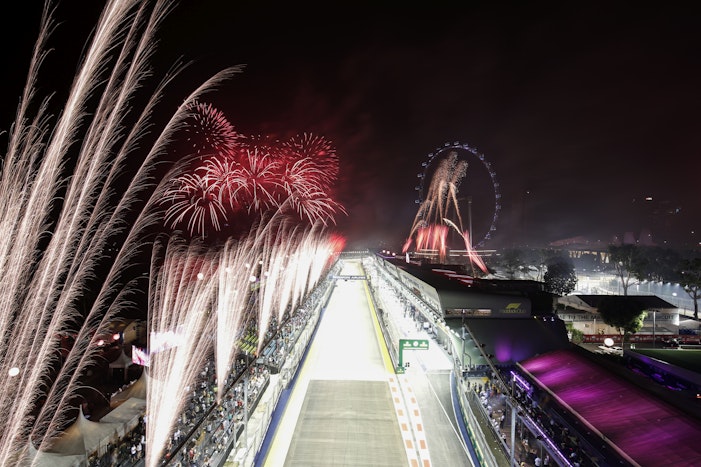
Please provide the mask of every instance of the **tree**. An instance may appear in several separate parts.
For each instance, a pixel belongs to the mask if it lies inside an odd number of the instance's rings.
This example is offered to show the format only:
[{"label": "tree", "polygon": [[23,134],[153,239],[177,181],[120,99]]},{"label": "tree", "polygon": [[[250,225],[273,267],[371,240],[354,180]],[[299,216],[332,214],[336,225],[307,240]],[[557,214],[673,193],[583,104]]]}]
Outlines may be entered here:
[{"label": "tree", "polygon": [[575,273],[574,266],[570,258],[561,256],[551,258],[547,266],[547,270],[544,275],[545,290],[554,293],[563,296],[568,294],[574,290],[577,284],[577,277]]},{"label": "tree", "polygon": [[607,296],[602,299],[597,310],[603,321],[608,325],[616,328],[622,335],[621,346],[625,342],[628,335],[637,333],[642,328],[644,320],[647,314],[641,302],[630,297],[614,296]]},{"label": "tree", "polygon": [[501,264],[505,272],[510,279],[514,279],[516,277],[516,273],[522,269],[524,265],[523,258],[523,251],[519,249],[512,248],[505,250],[502,257]]},{"label": "tree", "polygon": [[579,330],[574,328],[573,323],[567,321],[566,327],[568,334],[570,336],[570,341],[575,344],[581,344],[584,339],[584,333]]},{"label": "tree", "polygon": [[617,275],[621,281],[623,289],[623,295],[628,295],[628,289],[634,276],[634,272],[641,269],[641,260],[638,247],[632,244],[625,244],[623,245],[609,245],[609,254],[610,262],[615,268]]},{"label": "tree", "polygon": [[640,281],[646,280],[655,281],[679,282],[679,278],[678,269],[680,261],[680,253],[672,249],[655,246],[643,246],[637,248],[637,252],[631,265],[634,276]]},{"label": "tree", "polygon": [[679,271],[680,284],[691,298],[694,300],[694,318],[698,320],[698,301],[701,296],[701,258],[681,260]]},{"label": "tree", "polygon": [[554,250],[550,249],[528,249],[523,251],[522,256],[523,262],[527,271],[528,277],[540,282],[543,282],[543,276],[547,268],[547,264],[551,258],[560,254]]}]

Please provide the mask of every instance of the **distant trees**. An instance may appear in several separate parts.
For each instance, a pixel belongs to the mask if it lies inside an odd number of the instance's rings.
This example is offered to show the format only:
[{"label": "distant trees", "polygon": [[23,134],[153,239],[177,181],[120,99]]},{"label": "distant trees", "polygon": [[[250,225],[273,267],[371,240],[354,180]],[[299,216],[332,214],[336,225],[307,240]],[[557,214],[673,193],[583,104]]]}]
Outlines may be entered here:
[{"label": "distant trees", "polygon": [[622,286],[622,295],[628,296],[631,286],[642,281],[679,283],[694,302],[694,317],[698,320],[698,310],[701,297],[701,257],[697,251],[690,252],[655,246],[641,246],[636,244],[608,245],[608,261],[604,263],[592,255],[584,261],[578,256],[576,266],[573,259],[565,252],[546,248],[515,248],[505,249],[494,264],[510,279],[521,278],[531,279],[544,282],[546,291],[563,296],[568,294],[576,289],[577,283],[576,268],[593,269],[607,264],[613,269]]},{"label": "distant trees", "polygon": [[529,275],[531,270],[535,270],[535,275],[534,280],[539,281],[543,281],[545,272],[547,271],[547,266],[552,258],[562,256],[563,253],[559,251],[551,249],[530,249],[523,255],[530,266]]},{"label": "distant trees", "polygon": [[672,249],[655,246],[635,246],[635,251],[634,260],[632,265],[633,273],[638,280],[678,282],[679,278],[678,269],[683,256],[677,251]]},{"label": "distant trees", "polygon": [[647,315],[642,304],[633,298],[616,296],[607,296],[602,299],[597,310],[603,321],[608,325],[616,328],[622,336],[621,345],[625,342],[628,335],[634,334],[642,329],[644,320]]},{"label": "distant trees", "polygon": [[682,255],[679,251],[668,248],[663,248],[656,246],[640,246],[632,244],[624,245],[609,245],[610,262],[615,269],[616,273],[622,284],[624,295],[628,295],[628,289],[633,283],[633,279],[639,281],[680,282],[680,272],[681,264],[684,260]]},{"label": "distant trees", "polygon": [[679,275],[679,283],[693,300],[694,304],[694,318],[698,320],[698,301],[701,296],[701,258],[686,259],[681,261],[678,271]]},{"label": "distant trees", "polygon": [[525,264],[523,260],[523,251],[516,248],[508,248],[503,252],[501,259],[501,266],[509,279],[513,279],[516,277],[516,273],[522,269]]},{"label": "distant trees", "polygon": [[628,295],[628,289],[632,281],[635,276],[634,271],[640,267],[638,246],[631,244],[625,244],[623,245],[609,245],[609,252],[610,262],[614,267],[617,275],[621,282],[623,290],[623,295]]},{"label": "distant trees", "polygon": [[577,282],[577,278],[572,260],[566,256],[561,255],[551,257],[547,263],[547,269],[544,275],[544,282],[546,291],[562,296],[569,294],[576,288]]},{"label": "distant trees", "polygon": [[498,263],[505,275],[512,280],[519,276],[526,279],[530,279],[538,281],[543,281],[548,264],[551,263],[553,258],[560,258],[565,256],[561,251],[550,249],[530,249],[510,248],[504,250],[500,258]]}]

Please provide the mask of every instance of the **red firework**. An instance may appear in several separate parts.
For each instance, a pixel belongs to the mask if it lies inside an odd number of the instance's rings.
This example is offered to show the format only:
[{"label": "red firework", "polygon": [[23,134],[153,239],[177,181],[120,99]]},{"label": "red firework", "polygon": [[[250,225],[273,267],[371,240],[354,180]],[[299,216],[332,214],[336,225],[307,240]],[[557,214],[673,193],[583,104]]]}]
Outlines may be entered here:
[{"label": "red firework", "polygon": [[416,249],[422,249],[435,250],[439,252],[440,255],[445,255],[447,248],[447,244],[448,226],[441,224],[431,224],[431,225],[418,229],[416,236]]},{"label": "red firework", "polygon": [[294,137],[284,143],[284,147],[289,155],[294,155],[296,160],[308,159],[314,163],[318,168],[319,174],[323,174],[326,184],[330,185],[337,179],[339,170],[339,163],[337,155],[334,148],[328,140],[322,137],[306,133],[301,136]]},{"label": "red firework", "polygon": [[326,191],[326,178],[317,165],[309,158],[305,158],[299,160],[291,161],[284,164],[280,179],[281,188],[290,196],[300,192],[303,197],[305,193],[311,193],[317,191]]},{"label": "red firework", "polygon": [[331,223],[335,223],[335,213],[345,213],[343,207],[320,190],[306,193],[294,193],[289,199],[289,204],[292,210],[298,215],[300,219],[307,220],[312,224],[318,221],[322,222],[326,227]]},{"label": "red firework", "polygon": [[337,257],[334,255],[339,254],[345,249],[346,242],[346,238],[336,233],[332,233],[328,241],[331,247],[331,251],[335,254],[328,259],[331,263]]},{"label": "red firework", "polygon": [[230,210],[233,214],[245,210],[243,194],[239,192],[240,185],[244,182],[238,175],[240,171],[236,169],[241,165],[232,157],[212,157],[205,160],[204,170],[208,178],[217,188],[219,201]]},{"label": "red firework", "polygon": [[246,149],[251,150],[258,150],[259,152],[269,154],[276,158],[280,158],[284,157],[284,151],[280,142],[280,141],[269,136],[259,135],[249,135],[243,136],[237,141],[238,150],[242,150]]},{"label": "red firework", "polygon": [[331,198],[331,192],[338,175],[338,158],[329,140],[306,133],[282,143],[275,139],[260,136],[246,137],[236,134],[221,112],[209,105],[197,103],[192,106],[193,116],[192,123],[184,129],[199,156],[200,166],[194,169],[193,173],[176,178],[163,201],[168,207],[166,213],[166,225],[172,228],[186,225],[192,236],[203,235],[209,223],[219,232],[223,223],[228,220],[236,230],[271,211],[279,211],[283,214],[297,217],[303,222],[328,224],[335,223],[335,215],[345,212],[343,207]]},{"label": "red firework", "polygon": [[174,229],[185,223],[188,231],[194,236],[205,235],[207,225],[213,226],[215,230],[220,231],[222,223],[226,220],[226,211],[219,198],[217,184],[210,177],[196,174],[185,174],[175,179],[164,195],[163,202],[169,204],[165,214],[165,224]]},{"label": "red firework", "polygon": [[194,154],[200,156],[205,155],[226,153],[232,151],[236,146],[240,136],[226,118],[223,113],[210,104],[195,102],[188,107],[190,114],[190,118],[183,129],[187,143],[192,147]]},{"label": "red firework", "polygon": [[280,164],[271,154],[259,152],[257,149],[247,150],[242,151],[243,156],[238,162],[228,179],[226,188],[229,192],[229,199],[235,201],[237,205],[232,207],[237,208],[244,207],[249,213],[253,211],[262,212],[277,208],[280,202],[279,178]]}]

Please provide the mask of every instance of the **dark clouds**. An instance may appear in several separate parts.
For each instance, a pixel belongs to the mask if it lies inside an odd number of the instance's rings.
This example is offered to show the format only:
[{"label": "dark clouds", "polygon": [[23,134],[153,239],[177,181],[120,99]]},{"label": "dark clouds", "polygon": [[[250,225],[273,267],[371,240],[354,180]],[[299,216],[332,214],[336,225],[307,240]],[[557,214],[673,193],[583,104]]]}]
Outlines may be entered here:
[{"label": "dark clouds", "polygon": [[[225,66],[246,64],[246,71],[221,87],[210,99],[243,132],[285,135],[310,131],[333,140],[343,164],[338,196],[350,214],[340,219],[338,229],[348,236],[351,245],[399,247],[409,232],[416,210],[416,177],[427,154],[447,142],[461,141],[475,147],[491,162],[502,188],[502,211],[493,246],[546,242],[580,235],[603,242],[622,232],[652,227],[658,241],[675,238],[687,241],[701,214],[696,187],[700,169],[698,111],[701,100],[701,42],[698,13],[680,7],[606,2],[504,5],[487,2],[451,9],[425,6],[416,9],[351,3],[323,10],[297,6],[281,9],[257,2],[205,1],[182,1],[164,23],[156,65],[162,69],[181,56],[194,62],[176,82],[183,95]],[[92,12],[61,5],[56,11],[65,29],[86,32]],[[639,199],[648,194],[683,209],[676,217],[649,216]],[[2,103],[16,103],[17,85],[5,89]],[[55,48],[80,44],[64,32]],[[17,53],[27,53],[27,34],[20,35]],[[28,22],[28,32],[39,19],[23,13],[18,21]]]}]

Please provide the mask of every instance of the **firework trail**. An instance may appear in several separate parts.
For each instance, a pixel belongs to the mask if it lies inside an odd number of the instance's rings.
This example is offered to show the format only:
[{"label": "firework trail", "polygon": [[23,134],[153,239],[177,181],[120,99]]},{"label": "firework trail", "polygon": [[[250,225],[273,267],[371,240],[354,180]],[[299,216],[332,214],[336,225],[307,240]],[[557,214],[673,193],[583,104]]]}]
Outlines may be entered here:
[{"label": "firework trail", "polygon": [[235,358],[238,343],[236,334],[237,330],[244,329],[248,318],[247,307],[251,285],[250,276],[247,272],[254,259],[254,252],[249,238],[242,240],[230,240],[226,242],[219,259],[216,307],[216,346],[215,350],[217,386],[217,396],[220,400],[225,393],[225,385]]},{"label": "firework trail", "polygon": [[[171,240],[166,249],[164,266],[150,273],[156,282],[151,288],[151,301],[149,309],[151,335],[178,335],[178,344],[170,349],[159,351],[149,372],[151,377],[147,400],[147,413],[151,414],[147,426],[147,466],[152,467],[158,464],[187,399],[189,387],[193,386],[209,355],[214,354],[219,400],[225,394],[227,381],[238,349],[239,332],[254,323],[258,333],[257,356],[267,342],[266,335],[273,317],[281,322],[288,303],[295,303],[303,298],[318,281],[331,264],[335,250],[343,246],[342,241],[326,234],[322,226],[301,226],[292,224],[287,216],[279,215],[263,221],[245,239],[230,239],[222,249],[205,249],[182,240]],[[155,257],[162,254],[156,250]]]},{"label": "firework trail", "polygon": [[280,323],[286,310],[295,308],[294,292],[295,276],[297,271],[295,264],[298,253],[294,247],[300,242],[298,237],[295,242],[286,242],[289,251],[285,253],[284,260],[285,262],[282,276],[275,280],[278,285],[279,295],[277,319]]},{"label": "firework trail", "polygon": [[[226,287],[225,291],[219,291],[219,297],[225,297],[226,306],[219,305],[218,310],[223,314],[218,321],[223,329],[218,329],[222,348],[217,365],[221,375],[232,365],[236,347],[226,348],[226,338],[232,344],[231,331],[240,329],[243,321],[254,319],[258,330],[258,353],[266,341],[265,336],[274,317],[279,324],[283,321],[285,313],[296,306],[312,289],[330,265],[335,248],[343,248],[343,241],[338,237],[329,237],[322,223],[311,225],[299,225],[279,211],[269,219],[264,218],[246,239],[228,241],[223,256],[226,269],[237,271],[247,270],[247,274],[232,275],[227,272],[219,272],[226,280],[220,281],[220,287]],[[246,309],[252,302],[255,312],[254,316],[245,316]]]},{"label": "firework trail", "polygon": [[291,245],[296,241],[296,235],[283,219],[278,223],[268,223],[260,238],[260,268],[258,280],[257,301],[258,345],[258,354],[265,343],[265,334],[268,329],[272,317],[277,315],[275,308],[282,300],[280,292],[285,290],[278,287],[279,283],[283,282],[281,275],[286,273],[286,262],[290,253],[294,254]]},{"label": "firework trail", "polygon": [[465,243],[471,261],[486,273],[486,267],[481,259],[476,254],[469,244],[470,232],[463,228],[458,202],[458,189],[465,176],[468,165],[467,161],[459,160],[457,151],[451,151],[445,159],[441,160],[432,177],[426,198],[421,204],[416,215],[408,238],[401,250],[406,253],[414,241],[417,249],[429,249],[438,251],[440,260],[445,260],[448,247],[448,234],[451,227]]},{"label": "firework trail", "polygon": [[[143,231],[163,217],[155,214],[154,201],[143,201],[154,189],[153,175],[156,158],[162,154],[187,113],[184,106],[237,70],[232,69],[217,75],[190,96],[162,131],[125,191],[121,176],[145,134],[151,114],[172,74],[166,77],[139,111],[132,101],[150,72],[148,61],[154,50],[154,32],[171,7],[168,1],[155,2],[150,10],[146,4],[136,1],[108,1],[56,125],[51,127],[46,113],[48,102],[41,102],[35,118],[29,118],[35,83],[53,24],[48,7],[43,11],[41,31],[34,50],[27,83],[10,136],[0,183],[0,227],[5,234],[0,242],[0,372],[11,375],[0,388],[0,407],[7,417],[0,429],[0,465],[19,465],[32,449],[46,450],[74,416],[83,378],[99,353],[94,337],[109,328],[123,307],[130,306],[140,284],[129,277],[128,270],[146,243]],[[76,341],[63,362],[59,359],[59,337],[70,333]],[[105,257],[115,239],[124,240],[117,257]],[[104,265],[109,264],[105,279],[97,291],[92,290]],[[75,166],[66,167],[73,151],[77,151]],[[128,219],[145,204],[135,223]],[[85,303],[85,296],[95,295],[95,302]],[[97,102],[89,111],[88,102]],[[51,219],[58,208],[58,218]]]},{"label": "firework trail", "polygon": [[[273,317],[280,322],[290,303],[292,308],[314,287],[320,277],[314,277],[316,271],[312,267],[317,259],[312,250],[320,244],[325,243],[327,239],[322,227],[318,224],[307,227],[291,226],[288,219],[283,216],[280,222],[271,222],[261,238],[262,266],[257,312],[257,318],[259,325],[259,351],[265,340],[265,334]],[[324,259],[324,265],[328,265],[329,254]]]},{"label": "firework trail", "polygon": [[[318,282],[334,262],[338,253],[344,249],[345,240],[342,236],[325,234],[321,224],[317,224],[302,234],[294,253],[289,255],[291,259],[287,266],[285,280],[286,300],[296,302],[304,298],[305,293],[294,295],[295,285],[302,277],[307,277],[306,289],[311,290]],[[304,271],[304,264],[308,259],[309,271]],[[281,307],[280,312],[284,311],[285,307]]]},{"label": "firework trail", "polygon": [[[457,198],[458,188],[466,173],[467,167],[467,162],[458,160],[456,152],[451,152],[447,158],[441,161],[431,181],[426,199],[420,206],[414,224],[422,226],[443,223],[443,218],[454,219],[462,232],[462,219],[460,215]],[[412,235],[415,229],[412,228]]]},{"label": "firework trail", "polygon": [[[99,235],[99,228],[110,211],[93,212],[93,206],[100,201],[98,194],[103,188],[111,164],[108,157],[113,149],[100,131],[119,123],[112,120],[130,96],[121,94],[102,99],[94,118],[94,131],[89,131],[82,145],[71,183],[66,185],[61,177],[66,155],[78,131],[89,94],[101,77],[100,68],[110,47],[114,46],[113,38],[124,34],[122,23],[132,5],[124,2],[108,6],[104,13],[93,43],[76,78],[63,112],[53,131],[51,140],[43,147],[42,159],[36,170],[19,228],[13,239],[21,245],[19,250],[6,251],[5,259],[16,260],[19,252],[31,251],[29,264],[36,260],[42,233],[49,224],[47,208],[65,184],[64,207],[57,221],[52,238],[30,276],[24,275],[25,284],[16,284],[10,289],[2,287],[4,293],[20,292],[19,287],[29,285],[30,293],[24,296],[18,308],[10,309],[4,316],[30,315],[12,322],[4,322],[1,330],[8,343],[3,363],[21,371],[6,387],[7,395],[26,393],[27,397],[3,397],[3,407],[10,414],[7,426],[12,429],[2,431],[0,457],[5,459],[19,447],[26,449],[30,431],[42,438],[44,434],[52,435],[51,418],[57,422],[53,429],[60,429],[65,415],[50,396],[44,406],[59,413],[57,417],[44,418],[42,411],[34,420],[36,406],[45,395],[49,374],[56,363],[57,335],[70,330],[81,317],[74,309],[80,285],[89,279],[95,267],[95,255],[87,257],[81,254],[90,250],[92,242],[84,237]],[[136,46],[127,34],[122,54]],[[136,61],[133,73],[138,74],[142,64]],[[5,270],[2,278],[14,276],[13,271]],[[6,166],[2,175],[11,173],[15,168]],[[114,81],[107,81],[106,89],[110,91]],[[39,160],[37,153],[28,156]]]},{"label": "firework trail", "polygon": [[[155,246],[153,264],[157,264],[162,253],[165,259],[160,269],[150,272],[155,283],[150,287],[149,322],[150,339],[149,346],[150,350],[149,383],[147,390],[147,412],[149,419],[145,429],[149,447],[146,451],[146,465],[150,467],[158,465],[173,429],[188,399],[209,356],[214,352],[214,299],[219,278],[217,272],[218,262],[214,253],[193,242],[187,243],[177,237],[172,237],[166,246]],[[162,349],[155,348],[156,337],[175,333],[177,342],[174,346]],[[160,252],[165,247],[165,253]]]},{"label": "firework trail", "polygon": [[472,248],[470,238],[470,232],[466,230],[462,232],[459,229],[457,225],[448,219],[444,219],[444,222],[451,227],[456,230],[463,240],[464,241],[465,249],[467,253],[474,270],[474,266],[477,266],[482,272],[486,274],[488,273],[488,269],[486,265],[483,260],[476,251]]},{"label": "firework trail", "polygon": [[[29,117],[38,73],[53,24],[49,10],[45,9],[26,85],[10,137],[0,180],[0,229],[7,234],[0,236],[0,372],[9,376],[0,388],[0,408],[7,417],[0,429],[0,466],[35,462],[74,419],[87,373],[101,355],[97,339],[106,333],[145,288],[136,271],[142,255],[154,247],[149,296],[149,324],[153,333],[180,331],[181,344],[155,355],[148,392],[147,463],[156,466],[185,397],[185,389],[200,370],[205,355],[216,354],[218,380],[222,385],[236,350],[235,344],[218,345],[247,325],[246,307],[250,305],[250,286],[245,275],[224,273],[266,259],[266,271],[285,270],[281,278],[269,281],[280,285],[281,294],[271,286],[257,302],[259,329],[263,334],[273,312],[282,317],[289,304],[295,304],[319,278],[320,262],[299,259],[320,252],[325,233],[313,220],[329,220],[343,208],[329,198],[330,183],[337,174],[335,154],[322,139],[306,138],[293,155],[281,155],[279,146],[247,148],[219,111],[198,101],[200,96],[242,69],[237,66],[216,74],[185,99],[142,158],[134,159],[149,129],[151,116],[166,87],[179,70],[165,76],[142,107],[135,104],[136,95],[151,72],[148,62],[154,51],[156,29],[172,6],[168,1],[113,0],[107,3],[57,123],[50,126],[47,101],[41,102],[35,117]],[[274,222],[264,234],[243,235],[221,253],[201,250],[201,245],[177,240],[153,245],[151,232],[163,222],[163,199],[181,203],[164,216],[173,224],[185,223],[190,231],[203,231],[210,223],[217,230],[231,212],[253,212],[260,219],[267,209],[278,210],[285,219],[296,192],[316,201],[315,208],[296,208],[301,218],[306,210],[311,226],[298,230]],[[182,140],[183,129],[193,127],[184,135],[192,151],[159,182],[156,168],[172,143]],[[195,160],[226,160],[218,177],[199,166],[187,173]],[[75,342],[64,359],[60,358],[60,337],[70,335]],[[302,187],[312,178],[323,188],[318,194]],[[295,162],[317,157],[317,166]],[[223,198],[220,189],[228,183],[232,191]],[[118,253],[108,253],[114,243],[121,245]],[[203,280],[192,279],[198,267]],[[282,183],[284,172],[293,174]]]}]

